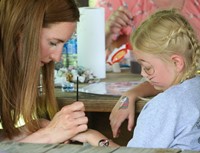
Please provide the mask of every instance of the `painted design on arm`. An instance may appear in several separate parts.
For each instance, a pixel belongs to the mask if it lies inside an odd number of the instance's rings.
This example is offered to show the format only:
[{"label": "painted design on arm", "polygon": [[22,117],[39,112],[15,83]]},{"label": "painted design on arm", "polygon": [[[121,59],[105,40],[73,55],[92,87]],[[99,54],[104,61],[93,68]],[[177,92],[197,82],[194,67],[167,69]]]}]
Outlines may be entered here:
[{"label": "painted design on arm", "polygon": [[122,96],[120,100],[120,105],[119,109],[127,109],[129,104],[129,98],[126,96]]}]

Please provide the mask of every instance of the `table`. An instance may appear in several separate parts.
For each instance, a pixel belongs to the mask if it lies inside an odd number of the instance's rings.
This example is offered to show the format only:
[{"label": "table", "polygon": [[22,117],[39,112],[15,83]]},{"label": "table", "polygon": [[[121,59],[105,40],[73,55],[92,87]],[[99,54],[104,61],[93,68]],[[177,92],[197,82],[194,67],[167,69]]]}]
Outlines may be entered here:
[{"label": "table", "polygon": [[63,153],[61,152],[68,153],[113,153],[138,153],[198,153],[200,152],[192,151],[182,151],[178,149],[151,149],[137,148],[117,147],[95,147],[88,145],[84,145],[64,144],[36,144],[26,143],[8,142],[1,142],[0,145],[0,153]]},{"label": "table", "polygon": [[[86,112],[111,112],[112,108],[114,107],[120,96],[100,95],[91,94],[87,93],[79,93],[79,100],[81,101],[85,104]],[[119,82],[136,81],[140,80],[142,78],[139,74],[135,74],[131,73],[129,69],[125,69],[127,70],[122,70],[122,72],[118,73],[110,72],[106,73],[106,78],[101,80],[103,82]],[[76,98],[76,93],[74,92],[62,92],[60,88],[56,88],[55,90],[58,103],[60,107],[70,104],[74,102]],[[136,111],[138,114],[146,103],[146,101],[143,101],[141,100],[136,103]],[[82,86],[85,86],[89,84],[87,84],[82,84]]]}]

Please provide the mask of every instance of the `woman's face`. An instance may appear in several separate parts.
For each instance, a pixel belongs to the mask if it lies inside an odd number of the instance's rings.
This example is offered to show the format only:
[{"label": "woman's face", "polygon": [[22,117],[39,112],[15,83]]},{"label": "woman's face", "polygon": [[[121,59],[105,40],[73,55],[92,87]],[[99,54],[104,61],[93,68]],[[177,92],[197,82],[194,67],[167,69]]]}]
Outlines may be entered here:
[{"label": "woman's face", "polygon": [[155,89],[159,90],[163,90],[163,91],[170,87],[173,84],[177,77],[177,73],[175,65],[172,63],[164,61],[155,55],[139,51],[134,51],[134,57],[136,58],[137,62],[141,64],[142,72],[141,70],[141,75],[147,79],[154,87]]},{"label": "woman's face", "polygon": [[41,34],[41,56],[40,62],[41,66],[50,62],[50,61],[59,62],[61,58],[62,51],[64,43],[70,38],[75,30],[76,26],[76,22],[61,22],[59,23],[53,24],[49,27],[47,28],[43,28]]}]

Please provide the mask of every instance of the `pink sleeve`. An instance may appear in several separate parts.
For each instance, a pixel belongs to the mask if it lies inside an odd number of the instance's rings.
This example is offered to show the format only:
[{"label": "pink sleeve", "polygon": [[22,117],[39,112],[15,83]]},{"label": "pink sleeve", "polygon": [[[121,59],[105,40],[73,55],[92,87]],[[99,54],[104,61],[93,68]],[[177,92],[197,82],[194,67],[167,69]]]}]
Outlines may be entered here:
[{"label": "pink sleeve", "polygon": [[99,7],[103,7],[105,10],[105,20],[108,20],[109,16],[111,15],[114,10],[116,10],[120,5],[121,7],[121,0],[96,0],[96,6]]},{"label": "pink sleeve", "polygon": [[182,10],[183,15],[188,19],[189,23],[190,23],[197,34],[197,36],[199,39],[200,41],[200,1],[194,0],[186,1],[188,0],[186,0],[184,6]]},{"label": "pink sleeve", "polygon": [[[153,0],[97,0],[96,2],[96,6],[105,8],[105,18],[107,21],[110,15],[111,15],[113,11],[117,10],[121,5],[124,5],[121,3],[126,3],[128,7],[129,11],[131,11],[133,15],[134,19],[134,27],[137,27],[154,9],[155,11],[155,4],[151,1]],[[130,34],[130,33],[132,30],[133,29],[129,27],[129,28],[123,30],[125,33]]]}]

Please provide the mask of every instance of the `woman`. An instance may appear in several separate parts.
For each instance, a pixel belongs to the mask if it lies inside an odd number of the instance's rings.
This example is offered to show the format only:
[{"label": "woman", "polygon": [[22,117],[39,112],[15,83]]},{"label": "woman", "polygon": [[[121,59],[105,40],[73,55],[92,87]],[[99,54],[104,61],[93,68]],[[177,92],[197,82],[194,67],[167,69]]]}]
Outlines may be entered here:
[{"label": "woman", "polygon": [[[54,62],[58,62],[60,59],[64,42],[65,42],[70,38],[76,27],[76,23],[79,18],[79,12],[74,0],[14,0],[1,0],[0,5],[0,29],[1,27],[0,49],[0,119],[2,127],[1,136],[1,140],[12,140],[24,142],[41,143],[61,143],[67,141],[77,133],[85,131],[87,128],[87,119],[84,113],[84,106],[82,102],[77,102],[69,106],[65,106],[58,113],[58,108],[54,93]],[[39,96],[38,87],[38,81],[41,72],[43,80],[43,93]],[[24,122],[22,127],[21,119]]]}]

